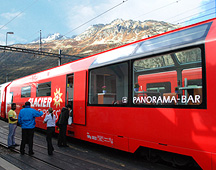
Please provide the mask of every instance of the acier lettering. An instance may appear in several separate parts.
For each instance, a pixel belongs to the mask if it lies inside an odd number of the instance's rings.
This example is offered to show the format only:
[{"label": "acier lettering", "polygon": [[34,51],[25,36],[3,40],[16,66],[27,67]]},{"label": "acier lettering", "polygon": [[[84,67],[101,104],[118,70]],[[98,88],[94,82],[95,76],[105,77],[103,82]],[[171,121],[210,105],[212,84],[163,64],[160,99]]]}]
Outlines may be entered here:
[{"label": "acier lettering", "polygon": [[42,97],[38,98],[31,98],[28,100],[31,104],[32,107],[50,107],[51,105],[52,99],[53,98],[49,97],[40,98]]}]

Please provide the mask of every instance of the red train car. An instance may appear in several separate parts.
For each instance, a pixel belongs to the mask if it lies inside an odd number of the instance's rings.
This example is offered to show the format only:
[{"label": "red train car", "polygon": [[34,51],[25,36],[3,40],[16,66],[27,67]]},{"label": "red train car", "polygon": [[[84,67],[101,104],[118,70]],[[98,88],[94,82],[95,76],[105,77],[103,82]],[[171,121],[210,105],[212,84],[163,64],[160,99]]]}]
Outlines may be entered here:
[{"label": "red train car", "polygon": [[[216,117],[214,105],[214,98],[216,94],[214,87],[216,80],[214,76],[216,65],[215,51],[216,41],[216,19],[206,21],[142,40],[111,50],[44,71],[12,81],[6,88],[6,103],[15,102],[18,106],[18,113],[22,106],[26,101],[30,101],[33,108],[44,111],[44,115],[36,120],[38,128],[46,128],[42,122],[48,108],[53,107],[54,113],[58,116],[62,107],[69,103],[73,105],[74,116],[72,125],[68,126],[67,134],[72,137],[130,152],[149,148],[153,156],[158,155],[164,158],[169,154],[171,160],[178,165],[188,164],[188,160],[191,156],[202,168],[207,170],[216,169]],[[137,82],[140,86],[138,92],[133,88]],[[2,117],[6,114],[7,110],[3,110]],[[182,159],[182,155],[189,156]]]}]

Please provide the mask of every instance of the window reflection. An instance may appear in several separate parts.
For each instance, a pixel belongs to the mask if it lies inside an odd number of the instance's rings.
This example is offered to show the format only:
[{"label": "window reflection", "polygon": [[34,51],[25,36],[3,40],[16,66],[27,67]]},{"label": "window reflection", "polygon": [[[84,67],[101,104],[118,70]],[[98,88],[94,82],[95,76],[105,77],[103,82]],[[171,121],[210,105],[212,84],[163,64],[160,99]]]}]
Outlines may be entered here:
[{"label": "window reflection", "polygon": [[[201,48],[195,48],[188,50],[182,51],[161,56],[157,56],[143,59],[135,61],[133,65],[134,69],[134,81],[133,100],[133,104],[138,105],[200,105],[202,102],[202,73]],[[134,89],[136,85],[138,88]]]}]

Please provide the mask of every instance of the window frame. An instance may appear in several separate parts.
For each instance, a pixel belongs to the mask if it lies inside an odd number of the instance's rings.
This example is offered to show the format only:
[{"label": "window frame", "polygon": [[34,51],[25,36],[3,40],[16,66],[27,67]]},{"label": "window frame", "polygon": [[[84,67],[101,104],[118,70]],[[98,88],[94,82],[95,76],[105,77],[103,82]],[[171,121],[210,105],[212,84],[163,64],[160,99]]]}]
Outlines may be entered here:
[{"label": "window frame", "polygon": [[[24,98],[31,97],[31,85],[27,86],[23,86],[21,89],[21,98]],[[22,96],[23,88],[28,88],[26,87],[30,87],[30,95],[28,96]]]},{"label": "window frame", "polygon": [[[111,64],[105,65],[99,67],[93,68],[88,70],[89,74],[88,75],[88,91],[87,98],[88,96],[87,102],[87,106],[97,106],[102,107],[106,106],[113,107],[128,107],[130,105],[130,101],[129,97],[130,93],[129,94],[130,88],[130,77],[132,76],[129,76],[130,74],[130,61],[122,61],[124,62],[119,62]],[[111,66],[120,64],[124,64],[123,63],[127,64],[128,70],[128,93],[127,92],[128,102],[125,104],[92,104],[88,101],[90,100],[89,95],[90,91],[91,79],[91,71],[102,68]]]},{"label": "window frame", "polygon": [[[46,84],[50,83],[50,95],[49,95],[50,97],[52,93],[51,92],[52,88],[51,90],[52,84],[52,82],[50,81],[46,82],[37,84],[36,93],[36,97],[45,97],[47,96],[48,98],[48,95],[42,96],[41,95],[39,96],[38,93],[38,89],[39,85]],[[42,88],[45,89],[49,89],[47,88]]]}]

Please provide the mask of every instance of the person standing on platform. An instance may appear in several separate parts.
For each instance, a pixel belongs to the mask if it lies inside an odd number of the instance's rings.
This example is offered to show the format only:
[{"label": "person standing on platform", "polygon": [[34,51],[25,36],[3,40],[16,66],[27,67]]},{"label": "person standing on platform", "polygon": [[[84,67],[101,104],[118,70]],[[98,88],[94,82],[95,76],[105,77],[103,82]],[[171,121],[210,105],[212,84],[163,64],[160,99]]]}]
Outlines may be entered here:
[{"label": "person standing on platform", "polygon": [[19,145],[15,143],[15,132],[17,127],[17,123],[18,121],[16,111],[15,113],[16,107],[16,103],[12,103],[11,105],[11,109],[8,113],[9,130],[8,137],[8,148],[11,149],[15,148],[16,146],[20,146]]},{"label": "person standing on platform", "polygon": [[66,135],[68,120],[69,116],[69,112],[72,107],[70,106],[72,105],[67,105],[67,106],[62,108],[61,113],[59,116],[58,123],[59,128],[60,130],[59,129],[58,143],[58,147],[68,147],[66,140]]},{"label": "person standing on platform", "polygon": [[22,139],[20,148],[20,152],[23,156],[25,152],[25,145],[28,141],[29,147],[29,154],[30,156],[34,154],[33,149],[33,144],[34,130],[36,122],[35,123],[35,118],[43,115],[43,113],[42,111],[38,111],[32,108],[30,108],[30,102],[26,102],[25,104],[25,108],[21,109],[21,110],[18,117],[18,121],[21,126],[22,130]]},{"label": "person standing on platform", "polygon": [[55,125],[56,117],[53,113],[53,109],[51,108],[48,109],[49,114],[47,115],[46,116],[43,122],[44,123],[48,124],[47,125],[47,134],[46,138],[47,142],[48,155],[53,155],[54,148],[52,144],[52,137],[54,136],[55,132]]}]

